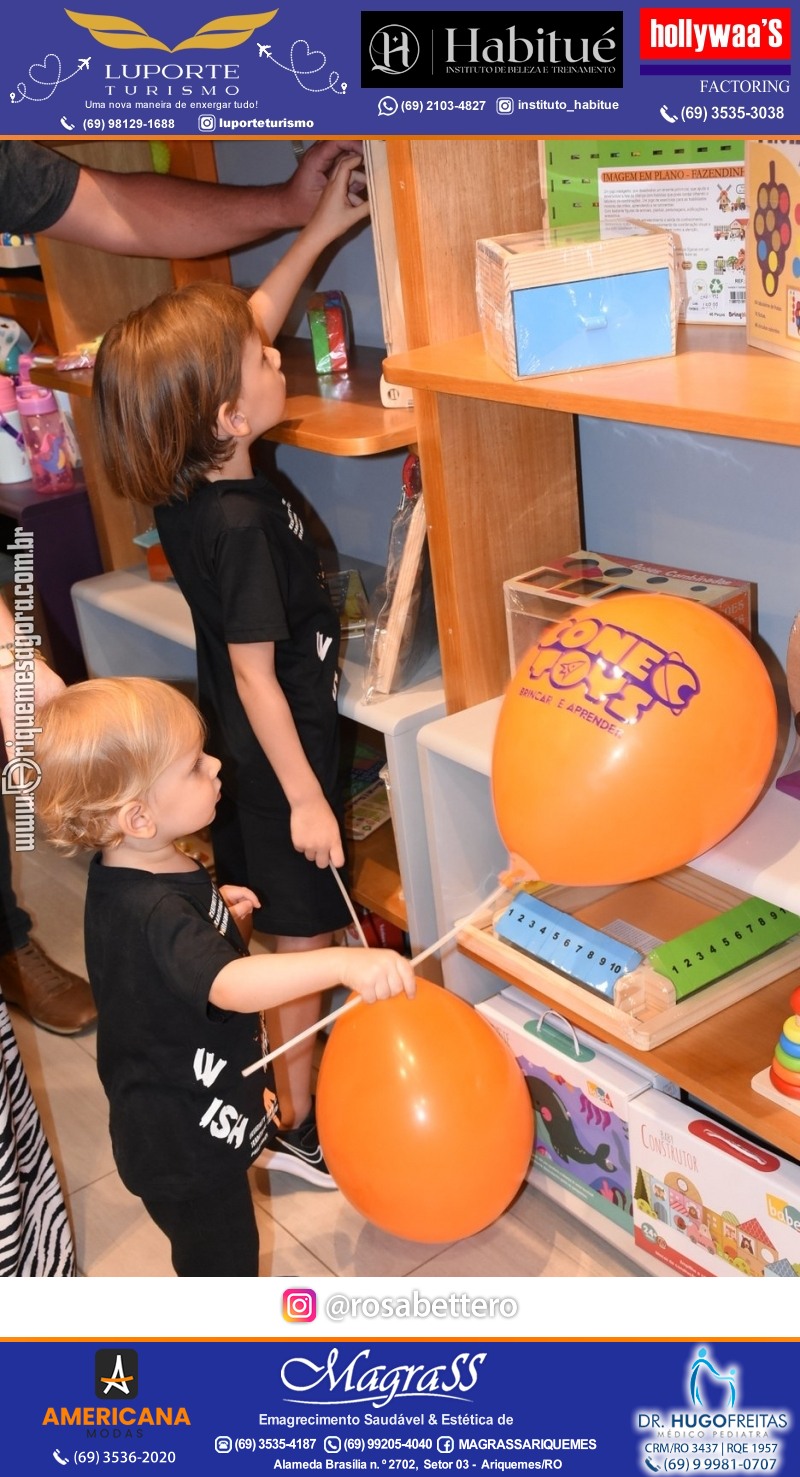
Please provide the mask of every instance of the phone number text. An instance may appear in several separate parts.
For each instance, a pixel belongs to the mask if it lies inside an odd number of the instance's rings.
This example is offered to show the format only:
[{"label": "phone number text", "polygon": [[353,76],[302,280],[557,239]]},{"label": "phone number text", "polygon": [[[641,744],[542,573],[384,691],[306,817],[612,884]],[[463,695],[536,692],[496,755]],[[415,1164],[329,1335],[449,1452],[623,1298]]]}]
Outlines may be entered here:
[{"label": "phone number text", "polygon": [[412,98],[402,100],[400,104],[400,110],[404,112],[461,111],[468,111],[475,112],[484,110],[486,103],[486,99],[465,99],[457,102],[451,99],[433,99],[423,100]]},{"label": "phone number text", "polygon": [[100,117],[92,115],[84,119],[82,126],[84,131],[95,131],[102,132],[113,131],[174,130],[176,126],[175,118],[157,116],[121,118],[112,118]]}]

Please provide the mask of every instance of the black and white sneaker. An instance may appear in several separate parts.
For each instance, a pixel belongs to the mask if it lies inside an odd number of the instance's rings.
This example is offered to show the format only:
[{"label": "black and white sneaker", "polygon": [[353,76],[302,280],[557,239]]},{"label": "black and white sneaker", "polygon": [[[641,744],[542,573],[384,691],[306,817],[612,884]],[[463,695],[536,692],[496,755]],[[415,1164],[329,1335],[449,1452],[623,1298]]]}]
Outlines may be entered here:
[{"label": "black and white sneaker", "polygon": [[277,1129],[274,1146],[264,1151],[259,1160],[260,1165],[270,1171],[291,1174],[321,1188],[335,1189],[336,1185],[325,1163],[318,1136],[313,1103],[310,1112],[301,1124],[288,1129]]}]

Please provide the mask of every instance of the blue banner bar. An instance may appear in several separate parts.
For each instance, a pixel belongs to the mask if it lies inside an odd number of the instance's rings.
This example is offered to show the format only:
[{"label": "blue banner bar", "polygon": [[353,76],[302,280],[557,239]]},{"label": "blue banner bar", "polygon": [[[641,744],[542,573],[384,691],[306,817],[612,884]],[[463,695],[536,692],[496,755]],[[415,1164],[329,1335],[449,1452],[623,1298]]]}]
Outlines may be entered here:
[{"label": "blue banner bar", "polygon": [[199,1342],[18,1344],[0,1347],[4,1400],[4,1470],[49,1474],[60,1468],[144,1468],[197,1474],[319,1472],[341,1477],[361,1471],[378,1477],[559,1472],[608,1477],[608,1473],[771,1473],[796,1471],[799,1447],[794,1425],[798,1381],[790,1346],[713,1342],[482,1343],[474,1341],[291,1343],[251,1341],[234,1345]]},{"label": "blue banner bar", "polygon": [[[735,25],[738,7],[685,11],[715,24],[680,30],[674,6],[659,11],[649,30],[632,4],[609,11],[599,0],[582,0],[580,7],[502,9],[469,3],[448,8],[415,0],[408,6],[364,9],[305,0],[230,16],[227,6],[176,0],[168,7],[151,0],[77,10],[52,0],[41,0],[37,7],[6,9],[0,65],[0,132],[7,137],[116,138],[328,136],[569,134],[653,136],[681,126],[692,135],[758,132],[786,138],[800,129],[785,32],[790,8],[767,7],[756,31],[773,23],[780,54],[770,57],[762,37]],[[745,103],[744,116],[734,119],[719,114],[718,101]],[[652,75],[666,79],[656,97]],[[661,108],[676,120],[666,130]]]}]

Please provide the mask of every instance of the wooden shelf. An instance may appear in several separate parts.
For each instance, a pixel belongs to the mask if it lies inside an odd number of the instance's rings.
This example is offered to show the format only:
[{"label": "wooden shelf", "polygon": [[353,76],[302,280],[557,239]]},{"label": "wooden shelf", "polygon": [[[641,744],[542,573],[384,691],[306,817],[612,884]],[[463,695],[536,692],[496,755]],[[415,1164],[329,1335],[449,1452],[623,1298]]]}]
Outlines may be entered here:
[{"label": "wooden shelf", "polygon": [[407,910],[400,886],[400,874],[394,835],[391,823],[387,821],[364,840],[351,844],[349,853],[351,894],[354,901],[376,913],[406,931],[408,927]]},{"label": "wooden shelf", "polygon": [[389,382],[485,401],[793,446],[800,446],[800,364],[747,346],[743,328],[693,327],[679,329],[677,355],[663,359],[520,380],[512,379],[486,355],[480,333],[393,356],[384,362],[384,373]]},{"label": "wooden shelf", "polygon": [[351,366],[347,375],[317,375],[314,369],[310,341],[303,339],[278,340],[287,382],[287,399],[284,419],[266,435],[267,440],[338,456],[364,456],[403,448],[415,440],[414,412],[403,409],[387,409],[381,404],[379,390],[383,353],[380,349],[358,347],[351,355]]},{"label": "wooden shelf", "polygon": [[[750,1085],[754,1075],[771,1062],[784,1018],[789,1014],[789,995],[800,982],[800,970],[795,970],[708,1020],[645,1053],[624,1042],[624,1053],[671,1080],[725,1117],[794,1158],[800,1158],[800,1117],[753,1092]],[[590,1034],[620,1048],[619,1039],[582,1015],[577,1007],[566,1012],[560,1004],[558,1009]],[[458,950],[511,985],[525,989],[525,983],[507,970],[502,970],[460,942]],[[545,988],[535,997],[550,1004]]]},{"label": "wooden shelf", "polygon": [[[351,367],[347,375],[317,375],[314,369],[310,340],[286,339],[279,342],[287,384],[286,414],[283,420],[266,435],[267,440],[337,456],[364,456],[404,448],[416,438],[413,412],[403,409],[387,409],[381,404],[379,390],[383,351],[375,348],[359,348],[353,351]],[[85,398],[92,394],[92,370],[61,371],[42,365],[32,370],[32,379],[38,384]]]}]

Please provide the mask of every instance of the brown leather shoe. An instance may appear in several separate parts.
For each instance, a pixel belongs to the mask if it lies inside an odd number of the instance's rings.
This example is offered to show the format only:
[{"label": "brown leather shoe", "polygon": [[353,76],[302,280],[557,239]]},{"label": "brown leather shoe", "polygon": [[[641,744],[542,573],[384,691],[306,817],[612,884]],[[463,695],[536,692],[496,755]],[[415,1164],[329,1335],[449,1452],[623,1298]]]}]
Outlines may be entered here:
[{"label": "brown leather shoe", "polygon": [[88,982],[57,965],[32,938],[25,946],[0,956],[0,987],[7,1002],[19,1008],[38,1025],[56,1034],[75,1034],[96,1020],[96,1009]]}]

